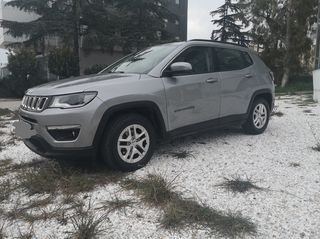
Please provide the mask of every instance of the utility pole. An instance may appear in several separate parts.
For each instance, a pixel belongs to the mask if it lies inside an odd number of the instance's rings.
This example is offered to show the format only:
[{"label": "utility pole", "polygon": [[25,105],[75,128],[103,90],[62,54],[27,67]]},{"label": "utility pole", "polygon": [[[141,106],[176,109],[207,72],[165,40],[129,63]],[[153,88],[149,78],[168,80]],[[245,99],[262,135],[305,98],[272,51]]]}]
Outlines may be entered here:
[{"label": "utility pole", "polygon": [[315,65],[314,63],[315,70],[320,69],[320,0],[318,2],[318,7],[317,22],[316,39],[315,58]]}]

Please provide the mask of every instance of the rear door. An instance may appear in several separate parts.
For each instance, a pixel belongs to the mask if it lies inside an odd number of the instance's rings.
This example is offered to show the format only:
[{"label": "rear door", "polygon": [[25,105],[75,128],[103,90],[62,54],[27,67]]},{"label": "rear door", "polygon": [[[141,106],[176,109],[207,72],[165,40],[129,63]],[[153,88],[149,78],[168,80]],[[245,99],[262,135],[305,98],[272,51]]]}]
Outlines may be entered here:
[{"label": "rear door", "polygon": [[252,93],[257,83],[255,74],[252,68],[253,62],[250,56],[247,52],[235,49],[224,48],[220,48],[216,47],[214,50],[215,54],[215,57],[221,77],[221,100],[220,117],[224,117],[234,115],[241,115],[246,113],[248,108],[249,103],[251,99]]},{"label": "rear door", "polygon": [[168,119],[170,130],[172,130],[186,126],[211,120],[219,117],[220,99],[220,74],[214,72],[212,48],[199,46],[194,46],[185,50],[178,56],[174,60],[171,64],[175,62],[187,62],[192,65],[193,71],[189,73],[178,75],[171,77],[163,77],[167,101]]}]

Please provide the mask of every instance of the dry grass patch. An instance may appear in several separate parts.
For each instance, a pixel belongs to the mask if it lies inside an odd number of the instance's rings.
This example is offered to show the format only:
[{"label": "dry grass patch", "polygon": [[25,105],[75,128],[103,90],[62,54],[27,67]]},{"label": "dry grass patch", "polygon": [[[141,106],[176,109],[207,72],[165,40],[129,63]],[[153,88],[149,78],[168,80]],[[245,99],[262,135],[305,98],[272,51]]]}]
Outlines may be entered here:
[{"label": "dry grass patch", "polygon": [[[4,175],[8,174],[8,168],[12,163],[13,160],[9,158],[1,160],[0,161],[0,177],[4,176]],[[0,151],[1,153],[1,148]]]},{"label": "dry grass patch", "polygon": [[27,162],[17,163],[9,165],[8,170],[11,172],[16,172],[23,171],[27,170],[32,169],[46,163],[48,161],[44,160],[34,160],[36,159]]},{"label": "dry grass patch", "polygon": [[13,186],[11,180],[7,179],[9,180],[5,180],[1,182],[0,183],[0,203],[4,201],[9,199],[11,194],[15,190],[14,185]]},{"label": "dry grass patch", "polygon": [[312,113],[312,110],[304,110],[303,112],[308,114]]},{"label": "dry grass patch", "polygon": [[312,147],[313,150],[319,152],[320,152],[320,143],[317,143],[315,147]]},{"label": "dry grass patch", "polygon": [[162,176],[149,174],[145,179],[136,180],[132,179],[128,179],[122,182],[122,186],[126,189],[135,190],[142,200],[152,206],[159,207],[164,210],[164,214],[160,222],[161,226],[167,229],[174,230],[180,230],[185,228],[196,227],[208,228],[212,232],[222,236],[233,237],[238,237],[244,234],[253,234],[257,231],[255,225],[247,219],[235,214],[224,214],[213,209],[205,205],[199,203],[192,199],[185,199],[178,193],[174,191],[175,187],[174,180],[167,182]]},{"label": "dry grass patch", "polygon": [[316,144],[314,147],[312,147],[313,150],[319,152],[320,152],[320,139],[317,135],[316,132],[318,132],[318,131],[314,129],[310,123],[308,123],[310,128],[310,130]]},{"label": "dry grass patch", "polygon": [[123,200],[116,196],[112,200],[104,201],[102,204],[101,202],[102,206],[97,209],[101,209],[108,210],[108,212],[120,211],[124,211],[125,213],[125,209],[132,206],[135,202],[134,201],[129,199],[125,200]]},{"label": "dry grass patch", "polygon": [[9,158],[5,158],[7,159],[0,160],[0,167],[6,167],[10,165],[11,163],[12,165],[13,159]]},{"label": "dry grass patch", "polygon": [[166,204],[171,201],[178,196],[176,192],[173,191],[176,187],[173,180],[169,182],[162,177],[163,176],[150,174],[144,179],[139,180],[133,179],[128,179],[124,180],[121,184],[125,189],[130,190],[135,190],[140,197],[141,197],[143,201],[149,204],[157,206]]},{"label": "dry grass patch", "polygon": [[290,167],[292,167],[296,168],[301,167],[301,164],[299,163],[290,163]]},{"label": "dry grass patch", "polygon": [[74,231],[70,232],[71,238],[78,239],[95,239],[106,231],[103,224],[107,219],[107,214],[103,214],[103,215],[98,217],[96,216],[94,211],[91,210],[90,205],[89,206],[89,207],[86,211],[83,206],[78,208],[75,214],[71,219]]},{"label": "dry grass patch", "polygon": [[272,111],[271,116],[283,117],[284,115],[285,114],[279,111],[275,111],[277,112],[273,112]]},{"label": "dry grass patch", "polygon": [[46,207],[53,203],[53,198],[49,196],[49,197],[43,199],[33,200],[32,200],[28,203],[22,205],[18,202],[15,203],[14,207],[10,210],[3,213],[7,219],[11,221],[22,220],[31,224],[32,224],[37,221],[44,221],[56,218],[60,215],[63,210],[58,206],[54,207],[52,210],[48,210]]},{"label": "dry grass patch", "polygon": [[296,104],[298,104],[299,107],[314,106],[316,106],[314,105],[318,102],[315,102],[311,96],[310,97],[299,99],[301,100],[298,100]]},{"label": "dry grass patch", "polygon": [[50,211],[45,210],[40,208],[32,210],[25,210],[22,208],[17,207],[7,212],[5,212],[5,217],[9,220],[13,221],[13,222],[17,220],[22,220],[32,225],[36,222],[41,221],[45,221],[54,219],[59,218],[59,217],[63,211],[61,208],[55,208],[54,210]]},{"label": "dry grass patch", "polygon": [[28,195],[41,194],[47,193],[52,194],[57,191],[58,183],[62,176],[61,170],[58,164],[57,164],[52,161],[44,161],[38,164],[36,162],[34,166],[28,167],[21,171],[17,176],[21,189],[22,187],[26,191]]},{"label": "dry grass patch", "polygon": [[22,188],[26,190],[29,195],[49,193],[49,194],[53,194],[58,191],[59,191],[67,195],[74,195],[83,192],[88,192],[93,190],[98,186],[104,185],[110,183],[119,181],[122,177],[126,176],[126,174],[118,172],[102,169],[97,166],[93,168],[87,167],[81,168],[62,161],[40,161],[38,162],[32,162],[28,164],[14,166],[15,169],[22,169],[18,175],[18,180]]},{"label": "dry grass patch", "polygon": [[245,179],[237,178],[229,179],[225,178],[225,182],[222,183],[217,186],[219,186],[224,188],[234,193],[245,193],[252,190],[263,190],[263,189],[255,185],[254,184],[250,179]]},{"label": "dry grass patch", "polygon": [[4,231],[5,227],[5,226],[4,222],[0,227],[0,239],[2,239],[6,238],[6,235]]},{"label": "dry grass patch", "polygon": [[232,214],[224,214],[211,208],[208,206],[200,204],[193,200],[189,199],[185,199],[179,198],[170,203],[165,209],[161,224],[164,228],[174,230],[180,230],[184,228],[195,227],[209,228],[213,232],[219,235],[224,237],[235,238],[244,236],[245,234],[254,235],[256,232],[256,226],[248,219],[244,218],[240,215]]},{"label": "dry grass patch", "polygon": [[192,153],[193,152],[187,151],[181,151],[179,152],[174,152],[170,153],[171,156],[178,159],[185,159],[190,157],[194,157]]},{"label": "dry grass patch", "polygon": [[0,118],[2,116],[6,116],[12,113],[12,111],[10,111],[10,110],[6,108],[4,109],[0,108]]},{"label": "dry grass patch", "polygon": [[29,231],[31,232],[20,233],[22,232],[18,233],[21,234],[17,237],[15,238],[20,239],[30,239],[37,238],[34,233],[33,231]]},{"label": "dry grass patch", "polygon": [[0,152],[4,150],[6,145],[4,141],[0,141]]}]

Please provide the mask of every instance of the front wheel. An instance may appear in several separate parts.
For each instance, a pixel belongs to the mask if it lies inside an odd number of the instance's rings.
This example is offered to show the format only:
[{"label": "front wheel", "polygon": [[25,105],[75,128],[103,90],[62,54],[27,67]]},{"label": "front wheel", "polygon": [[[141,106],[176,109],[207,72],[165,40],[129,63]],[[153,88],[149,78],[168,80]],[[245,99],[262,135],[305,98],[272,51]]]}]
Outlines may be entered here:
[{"label": "front wheel", "polygon": [[153,127],[149,120],[137,114],[127,114],[116,118],[112,121],[108,127],[104,137],[104,141],[101,148],[101,152],[102,160],[108,164],[111,168],[118,169],[122,171],[134,171],[143,167],[147,164],[153,155],[155,140],[155,132]]},{"label": "front wheel", "polygon": [[247,121],[243,126],[244,131],[249,134],[255,135],[262,134],[266,129],[268,125],[270,117],[270,108],[268,103],[265,99],[261,98],[260,98],[256,100],[255,100],[250,110],[249,115]]}]

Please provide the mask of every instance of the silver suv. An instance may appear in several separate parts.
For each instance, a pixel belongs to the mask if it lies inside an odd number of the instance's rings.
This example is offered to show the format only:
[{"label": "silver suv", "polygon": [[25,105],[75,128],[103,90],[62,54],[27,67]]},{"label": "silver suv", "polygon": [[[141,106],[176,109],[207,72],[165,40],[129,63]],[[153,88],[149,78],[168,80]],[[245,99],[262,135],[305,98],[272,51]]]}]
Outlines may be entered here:
[{"label": "silver suv", "polygon": [[146,165],[152,156],[156,141],[168,137],[182,136],[214,128],[229,126],[242,126],[245,132],[251,134],[260,134],[264,132],[268,124],[271,110],[274,104],[274,81],[272,72],[254,52],[244,47],[203,40],[193,40],[186,42],[173,43],[151,47],[123,58],[96,75],[86,76],[53,82],[30,89],[26,93],[19,110],[20,121],[15,124],[16,132],[30,149],[40,155],[47,157],[56,157],[70,155],[95,156],[104,161],[110,167],[126,171],[136,170]]}]

